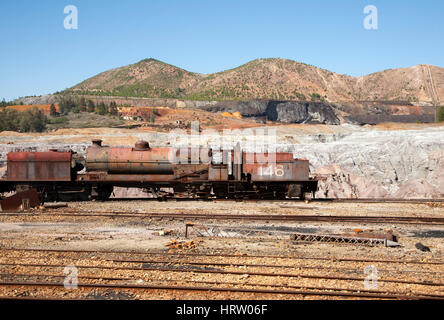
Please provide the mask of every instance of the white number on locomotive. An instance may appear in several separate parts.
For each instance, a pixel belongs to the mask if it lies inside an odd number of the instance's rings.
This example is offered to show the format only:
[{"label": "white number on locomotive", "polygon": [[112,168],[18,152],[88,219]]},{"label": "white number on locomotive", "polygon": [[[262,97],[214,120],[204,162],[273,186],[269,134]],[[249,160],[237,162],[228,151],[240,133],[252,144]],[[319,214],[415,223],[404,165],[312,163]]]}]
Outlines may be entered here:
[{"label": "white number on locomotive", "polygon": [[260,167],[258,168],[258,172],[260,176],[273,176],[273,175],[281,177],[282,176],[284,176],[284,169],[283,165],[275,165],[277,166],[269,165],[271,166],[264,167]]}]

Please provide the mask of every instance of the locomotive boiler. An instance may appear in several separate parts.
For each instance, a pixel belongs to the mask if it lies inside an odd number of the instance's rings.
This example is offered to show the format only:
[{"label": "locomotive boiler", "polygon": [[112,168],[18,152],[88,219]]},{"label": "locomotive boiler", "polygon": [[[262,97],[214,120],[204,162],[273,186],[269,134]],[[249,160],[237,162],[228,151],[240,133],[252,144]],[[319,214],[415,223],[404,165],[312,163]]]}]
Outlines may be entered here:
[{"label": "locomotive boiler", "polygon": [[317,181],[309,177],[309,162],[305,159],[294,159],[292,153],[279,152],[262,154],[243,151],[238,144],[235,149],[219,151],[219,160],[210,148],[193,148],[151,147],[147,141],[139,141],[132,147],[114,147],[102,145],[102,140],[93,140],[92,145],[87,148],[85,157],[70,151],[51,150],[47,152],[9,152],[6,178],[0,180],[0,190],[22,190],[28,188],[36,188],[45,200],[71,200],[106,199],[110,197],[114,187],[134,187],[149,190],[154,197],[163,198],[166,193],[162,190],[169,190],[168,195],[197,198],[231,198],[240,199],[245,198],[270,199],[303,198],[309,194],[312,198],[317,188]]}]

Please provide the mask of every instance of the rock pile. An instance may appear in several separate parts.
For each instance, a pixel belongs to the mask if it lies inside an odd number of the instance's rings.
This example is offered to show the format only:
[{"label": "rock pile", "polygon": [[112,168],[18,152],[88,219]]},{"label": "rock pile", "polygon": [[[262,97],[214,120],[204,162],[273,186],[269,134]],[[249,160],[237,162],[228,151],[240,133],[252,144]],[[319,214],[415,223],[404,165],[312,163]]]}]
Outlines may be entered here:
[{"label": "rock pile", "polygon": [[218,103],[214,105],[203,108],[208,111],[221,113],[226,112],[239,112],[243,117],[264,118],[269,121],[276,121],[284,123],[318,123],[339,125],[340,121],[335,112],[331,104],[322,102],[309,102],[287,101],[263,100],[250,100],[246,101],[227,101]]}]

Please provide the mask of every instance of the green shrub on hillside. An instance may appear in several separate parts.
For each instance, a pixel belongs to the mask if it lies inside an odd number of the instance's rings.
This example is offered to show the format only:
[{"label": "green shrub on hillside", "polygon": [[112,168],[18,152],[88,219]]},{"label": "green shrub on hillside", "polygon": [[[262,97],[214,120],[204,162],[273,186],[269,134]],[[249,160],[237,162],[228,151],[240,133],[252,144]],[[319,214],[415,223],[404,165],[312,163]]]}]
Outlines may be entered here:
[{"label": "green shrub on hillside", "polygon": [[321,99],[321,95],[317,93],[312,93],[311,97],[311,101],[320,101]]},{"label": "green shrub on hillside", "polygon": [[49,124],[64,124],[68,122],[68,120],[65,116],[61,117],[49,118],[47,122]]},{"label": "green shrub on hillside", "polygon": [[437,112],[437,117],[436,121],[439,122],[443,122],[444,120],[444,107],[439,107],[438,111]]}]

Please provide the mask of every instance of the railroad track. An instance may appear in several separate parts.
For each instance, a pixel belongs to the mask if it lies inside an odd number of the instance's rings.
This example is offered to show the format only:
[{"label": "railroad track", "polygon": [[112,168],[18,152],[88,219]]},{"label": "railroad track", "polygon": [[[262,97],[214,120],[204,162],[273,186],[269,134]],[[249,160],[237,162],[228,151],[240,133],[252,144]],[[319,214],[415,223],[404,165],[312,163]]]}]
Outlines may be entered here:
[{"label": "railroad track", "polygon": [[[115,265],[111,266],[107,265],[81,265],[77,264],[76,268],[84,270],[99,269],[97,270],[126,271],[150,271],[172,273],[193,273],[219,275],[256,276],[276,278],[302,279],[330,280],[351,282],[352,281],[362,283],[366,277],[339,276],[327,274],[308,274],[300,272],[298,273],[287,273],[272,271],[267,272],[251,270],[247,270],[249,265],[243,265],[246,269],[243,268],[241,271],[234,270],[214,269],[210,269],[210,265],[217,265],[217,263],[210,263],[204,264],[207,268],[186,267],[194,264],[188,262],[176,263],[176,266],[171,262],[164,262],[155,267],[145,266],[145,263],[141,263],[137,266]],[[387,283],[391,283],[399,285],[413,285],[437,287],[444,287],[444,283],[439,282],[382,278],[378,278],[378,282]],[[21,267],[52,268],[62,268],[66,267],[67,263],[52,264],[44,263],[18,263],[0,263],[1,267],[9,266],[10,267]],[[279,269],[279,266],[271,266],[269,267]],[[332,270],[329,268],[321,268],[328,270]],[[339,271],[345,271],[340,268]]]},{"label": "railroad track", "polygon": [[[354,273],[361,274],[361,270],[339,266],[316,266],[303,264],[289,265],[263,264],[240,262],[229,262],[229,263],[209,261],[200,262],[183,260],[161,260],[157,259],[153,260],[139,259],[105,258],[103,262],[115,263],[120,264],[116,266],[78,265],[77,268],[94,269],[129,270],[141,270],[181,272],[212,273],[239,274],[239,275],[250,274],[245,272],[202,269],[198,269],[203,266],[214,268],[217,267],[246,268],[269,269],[306,270],[324,270],[350,274]],[[296,277],[320,279],[329,279],[346,280],[363,281],[362,277],[333,277],[322,275],[292,274],[273,271],[275,272],[267,272],[251,273],[251,275],[256,275],[288,277]],[[44,264],[36,263],[25,263],[18,261],[12,262],[0,262],[0,267],[34,267],[45,268],[49,267],[53,268],[64,267],[67,263],[54,264],[48,263]],[[441,276],[444,272],[438,272],[419,270],[380,269],[380,267],[377,272],[390,275],[396,274],[401,275],[424,274]],[[382,282],[403,283],[433,286],[444,286],[444,283],[429,281],[407,281],[396,279],[381,279]],[[186,265],[187,269],[183,268]]]},{"label": "railroad track", "polygon": [[[193,201],[216,202],[304,202],[305,200],[295,198],[283,199],[227,199],[199,198],[183,198],[167,197],[165,198],[110,198],[104,201],[106,202],[109,201]],[[412,199],[392,198],[317,198],[308,201],[313,202],[333,202],[378,203],[412,203],[416,204],[427,203],[444,203],[444,198],[433,199],[421,198]]]},{"label": "railroad track", "polygon": [[391,217],[383,216],[359,216],[315,215],[299,215],[293,214],[279,215],[275,214],[271,215],[257,214],[200,214],[176,212],[166,213],[133,212],[119,211],[96,211],[92,212],[72,210],[65,210],[62,212],[57,211],[47,212],[1,212],[0,216],[25,216],[29,217],[36,216],[61,216],[80,217],[135,218],[167,219],[210,220],[246,220],[269,221],[315,222],[335,222],[339,223],[343,222],[354,223],[382,223],[413,224],[444,225],[444,218],[432,217],[402,216],[395,216]]},{"label": "railroad track", "polygon": [[[143,267],[143,263],[149,263],[153,261],[138,260],[139,266],[128,266],[127,262],[120,262],[114,258],[112,262],[120,265],[103,265],[104,261],[100,264],[88,265],[83,264],[76,266],[79,270],[80,288],[95,289],[120,289],[178,291],[187,291],[241,293],[245,294],[250,293],[269,295],[276,295],[346,297],[351,297],[373,299],[444,299],[444,295],[419,292],[401,292],[385,290],[365,290],[353,288],[320,286],[292,284],[276,284],[278,279],[286,278],[295,280],[304,279],[316,279],[344,281],[358,283],[363,281],[363,277],[348,277],[325,274],[320,275],[270,272],[259,272],[254,270],[215,270],[183,269],[184,266],[196,264],[196,261],[158,261],[160,267]],[[61,271],[67,264],[67,260],[57,264],[49,264],[45,262],[29,264],[17,263],[8,263],[14,267],[14,273],[1,273],[0,288],[26,287],[30,289],[54,287],[63,288],[63,276],[54,272]],[[260,277],[270,279],[271,283],[220,281],[198,281],[187,279],[161,279],[159,272],[166,274],[196,274],[241,276],[248,275],[253,278]],[[67,253],[76,255],[70,259],[79,259],[78,255],[87,253],[102,254],[107,254],[112,251],[95,251],[24,249],[11,248],[5,251],[10,253],[23,251],[56,254]],[[426,281],[391,279],[382,278],[377,280],[383,283],[395,283],[399,286],[407,285],[409,289],[412,285],[434,287],[443,287],[444,283]],[[131,272],[125,277],[117,277],[103,274],[104,270],[112,274],[119,272]],[[251,268],[264,267],[263,265],[239,264],[231,263],[236,267],[242,266]],[[150,277],[143,280],[149,284],[134,283],[134,279],[138,279],[141,275]],[[213,266],[227,266],[222,263],[217,264],[213,261],[208,261],[200,265]],[[177,255],[194,258],[198,254],[187,254],[181,253]],[[92,273],[93,269],[102,272],[99,277]],[[255,256],[237,256],[233,255],[237,258],[252,258]],[[268,265],[268,267],[275,268],[284,267],[281,265]],[[176,255],[171,254],[157,253],[163,257]],[[40,273],[48,269],[55,271],[50,273]],[[26,273],[17,273],[17,269],[22,271],[25,267]],[[30,269],[37,269],[39,273],[30,272]],[[125,252],[132,255],[144,253]],[[184,283],[193,283],[193,285],[184,286]],[[149,275],[150,271],[155,272],[154,276]],[[199,255],[206,258],[211,255]],[[3,270],[6,264],[0,264]],[[9,261],[15,257],[8,257]],[[133,283],[128,279],[133,278]],[[345,273],[343,268],[341,274]],[[172,268],[172,263],[176,264]],[[179,264],[182,268],[178,268]]]},{"label": "railroad track", "polygon": [[[245,293],[281,295],[306,296],[319,296],[342,297],[348,297],[374,299],[418,300],[421,299],[441,299],[440,297],[419,295],[406,295],[378,293],[339,292],[298,290],[273,290],[267,289],[226,287],[214,286],[209,287],[189,286],[154,285],[119,284],[95,284],[79,283],[78,288],[109,289],[131,289],[179,291],[193,291],[210,292]],[[64,287],[64,285],[60,283],[40,282],[21,282],[0,282],[0,286],[14,287],[15,286],[21,287],[25,286],[30,287]],[[0,297],[0,298],[4,299],[7,297]]]},{"label": "railroad track", "polygon": [[[318,296],[363,298],[372,299],[411,300],[429,299],[444,300],[444,296],[426,295],[408,295],[385,293],[371,293],[347,290],[343,292],[333,291],[335,292],[327,291],[330,289],[321,288],[317,291],[311,290],[296,290],[268,289],[228,287],[221,287],[218,281],[216,286],[205,287],[201,286],[182,286],[160,285],[117,284],[99,284],[79,283],[78,288],[107,289],[131,289],[156,290],[179,291],[195,291],[206,292],[247,293],[277,295],[308,296]],[[24,287],[57,287],[62,288],[65,284],[57,282],[30,282],[18,281],[16,282],[0,282],[0,286],[15,287],[13,286]],[[4,299],[6,297],[0,297]],[[262,286],[267,287],[267,285]]]},{"label": "railroad track", "polygon": [[312,201],[327,202],[349,202],[354,203],[352,202],[361,203],[380,203],[378,202],[385,203],[413,203],[417,204],[426,203],[443,203],[444,199],[413,199],[391,198],[361,198],[357,199],[339,198],[330,198],[326,199],[316,199]]},{"label": "railroad track", "polygon": [[384,263],[407,264],[430,265],[444,265],[444,261],[428,260],[429,261],[393,259],[379,259],[339,257],[335,256],[329,257],[309,256],[279,255],[245,255],[225,253],[207,253],[185,252],[152,251],[135,251],[113,250],[84,250],[62,249],[21,248],[4,247],[0,249],[0,250],[14,252],[12,251],[27,252],[37,252],[60,253],[87,254],[116,254],[120,255],[124,254],[139,255],[144,255],[179,256],[183,256],[192,258],[197,257],[209,257],[232,258],[242,258],[246,259],[253,258],[301,260],[316,260],[323,261],[346,262]]},{"label": "railroad track", "polygon": [[[297,268],[301,269],[325,269],[329,270],[333,269],[338,270],[342,273],[350,271],[356,271],[356,268],[347,268],[335,266],[317,266],[300,264],[298,260],[319,259],[315,257],[292,257],[293,262],[298,262],[298,264],[286,264],[282,265],[270,264],[254,264],[246,262],[233,261],[229,262],[212,261],[197,261],[196,257],[205,258],[223,257],[225,261],[227,256],[242,260],[257,257],[255,256],[219,255],[191,254],[180,253],[178,259],[173,253],[144,253],[143,256],[150,255],[151,259],[141,258],[122,258],[122,253],[106,251],[94,251],[95,254],[106,254],[119,255],[119,257],[102,257],[103,261],[113,263],[127,263],[132,264],[136,263],[141,265],[137,269],[149,270],[143,265],[160,265],[162,264],[170,266],[175,265],[205,266],[230,267],[237,267],[291,269]],[[415,273],[442,274],[444,271],[437,272],[427,271],[422,266],[421,270],[417,270],[383,269],[379,268],[379,272],[384,272],[388,274],[397,273]],[[92,253],[88,251],[41,250],[37,251],[32,250],[30,252],[64,253],[79,254]],[[349,259],[334,258],[334,260],[328,259],[322,259],[334,264],[349,262],[368,262],[369,260]],[[14,263],[0,263],[0,265],[18,266],[18,265],[43,267],[43,265],[33,265],[16,262]],[[422,282],[417,284],[436,285],[444,285],[444,283]],[[435,265],[433,264],[444,264],[443,262],[428,261],[421,264]],[[397,261],[402,264],[415,264],[420,261]],[[96,266],[90,265],[85,265],[84,268],[93,268]],[[139,255],[141,253],[131,253],[127,252],[124,254]],[[370,260],[373,262],[379,262],[387,260]],[[156,255],[163,259],[152,259]],[[53,267],[59,267],[64,265],[50,265]],[[24,250],[11,249],[11,252]],[[13,257],[9,256],[12,259],[21,257]],[[172,261],[171,257],[175,258]],[[44,265],[49,266],[49,264]]]},{"label": "railroad track", "polygon": [[[265,287],[306,290],[317,290],[337,292],[339,294],[329,294],[327,295],[337,296],[372,297],[384,298],[391,297],[395,297],[399,299],[422,299],[427,298],[444,299],[444,295],[439,295],[423,293],[412,295],[403,295],[398,292],[390,291],[367,290],[363,289],[356,290],[348,288],[328,287],[308,286],[269,284],[245,282],[241,285],[251,287]],[[181,279],[180,282],[185,283],[219,285],[239,286],[240,282],[214,281],[188,280]],[[65,276],[57,276],[49,274],[0,274],[3,277],[22,277],[31,278],[36,277],[38,278],[43,276],[55,279],[64,279]],[[5,285],[27,285],[29,282],[16,281],[14,282],[4,282]],[[128,280],[128,278],[102,278],[99,280]],[[163,282],[176,283],[180,280],[172,279],[162,279]],[[79,279],[97,279],[101,277],[80,276]],[[310,291],[309,295],[325,295],[323,294],[319,294],[319,291]],[[209,288],[204,288],[207,290],[212,290]],[[2,285],[0,281],[0,286]]]}]

